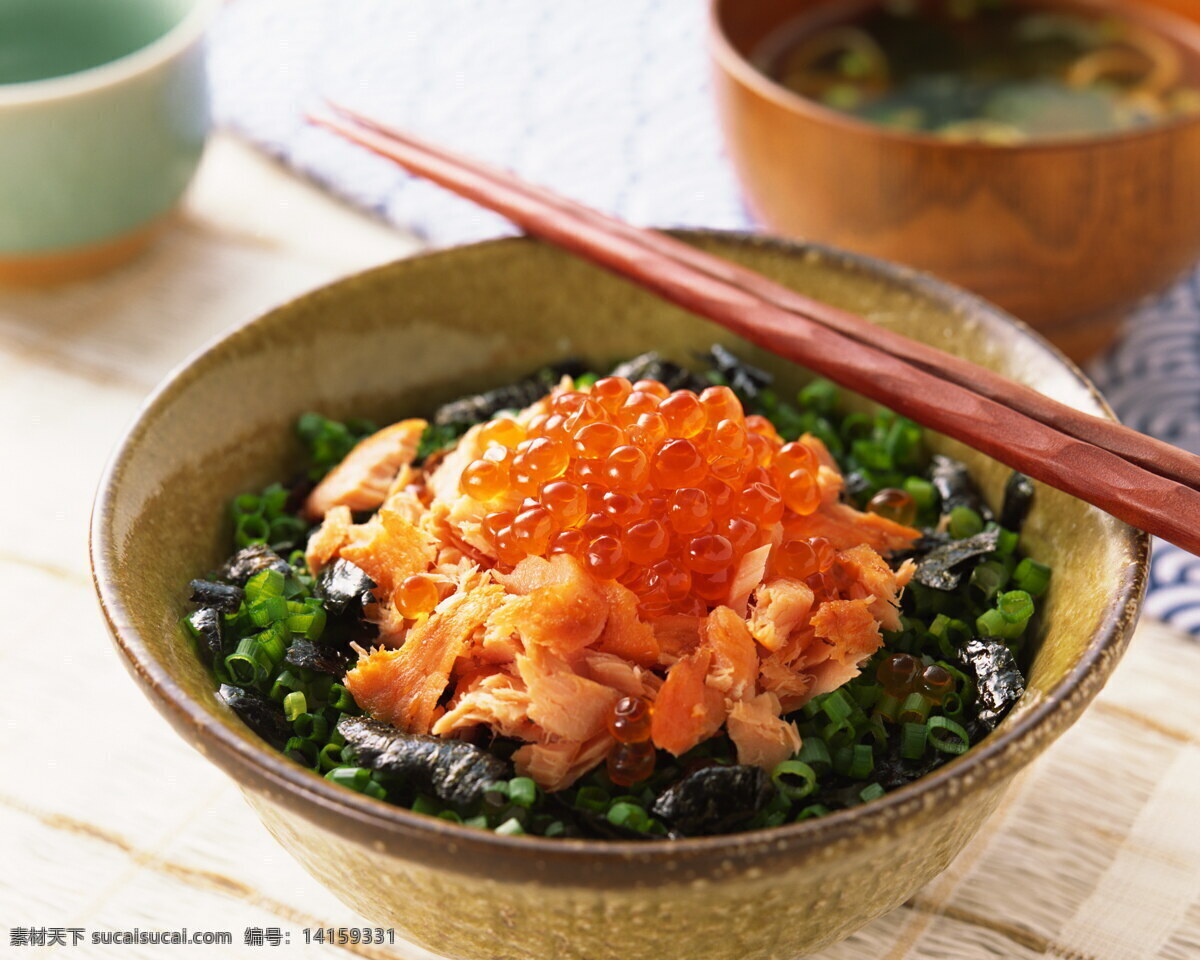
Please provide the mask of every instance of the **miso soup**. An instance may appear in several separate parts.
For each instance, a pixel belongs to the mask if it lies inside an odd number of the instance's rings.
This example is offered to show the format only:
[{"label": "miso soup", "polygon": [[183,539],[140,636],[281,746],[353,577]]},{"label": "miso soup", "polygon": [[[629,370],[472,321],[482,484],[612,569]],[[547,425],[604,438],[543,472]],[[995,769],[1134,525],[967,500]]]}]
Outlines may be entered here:
[{"label": "miso soup", "polygon": [[[900,130],[1003,145],[1038,139],[1109,135],[1200,113],[1200,51],[1141,24],[1074,5],[1057,6],[1008,0],[892,0],[875,4],[827,3],[769,37],[757,53],[756,64],[769,76],[796,93],[861,119]],[[1200,32],[1180,19],[1181,33]]]}]

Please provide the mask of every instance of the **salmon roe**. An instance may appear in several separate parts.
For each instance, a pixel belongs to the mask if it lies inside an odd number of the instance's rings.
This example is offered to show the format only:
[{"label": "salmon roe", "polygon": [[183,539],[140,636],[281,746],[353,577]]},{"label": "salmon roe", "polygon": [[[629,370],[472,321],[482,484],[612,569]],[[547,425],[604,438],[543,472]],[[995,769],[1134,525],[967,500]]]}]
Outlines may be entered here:
[{"label": "salmon roe", "polygon": [[[734,391],[717,385],[697,394],[687,390],[670,391],[661,382],[605,377],[585,391],[562,391],[526,423],[502,417],[480,428],[480,456],[463,470],[460,492],[486,505],[481,528],[503,567],[511,568],[526,556],[565,553],[578,557],[596,577],[617,580],[637,594],[643,616],[679,613],[698,615],[726,600],[739,563],[748,552],[777,538],[776,528],[790,516],[812,514],[821,504],[817,453],[803,442],[784,443],[769,421],[758,415],[746,416]],[[836,590],[833,546],[818,538],[786,541],[773,553],[773,574],[805,580],[821,576]],[[620,763],[633,770],[639,758],[626,750]]]},{"label": "salmon roe", "polygon": [[613,783],[622,786],[630,786],[650,776],[654,769],[656,757],[654,746],[651,742],[652,704],[642,697],[628,696],[617,701],[612,708],[607,719],[608,731],[617,742],[607,756],[607,772]]},{"label": "salmon roe", "polygon": [[393,600],[398,611],[402,616],[412,619],[433,611],[441,598],[436,585],[428,576],[417,574],[406,578],[395,590]]}]

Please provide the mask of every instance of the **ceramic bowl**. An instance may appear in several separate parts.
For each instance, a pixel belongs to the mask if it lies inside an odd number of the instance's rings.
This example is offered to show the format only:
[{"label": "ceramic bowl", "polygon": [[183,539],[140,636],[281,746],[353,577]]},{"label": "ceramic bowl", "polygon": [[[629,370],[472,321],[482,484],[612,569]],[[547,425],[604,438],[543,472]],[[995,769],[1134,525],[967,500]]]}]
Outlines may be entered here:
[{"label": "ceramic bowl", "polygon": [[[1125,134],[999,147],[907,133],[862,121],[798,95],[767,78],[751,62],[766,37],[804,13],[829,4],[829,0],[710,0],[710,43],[716,95],[725,138],[749,204],[761,220],[777,233],[832,244],[927,270],[982,295],[1036,327],[1077,360],[1109,344],[1129,307],[1146,295],[1165,287],[1200,256],[1200,116]],[[1200,53],[1200,5],[1195,0],[1054,0],[1054,6],[1110,12],[1175,37]]]},{"label": "ceramic bowl", "polygon": [[[803,381],[803,372],[587,264],[527,239],[505,239],[400,261],[335,283],[270,312],[202,351],[183,365],[149,400],[102,478],[93,518],[91,552],[96,587],[119,654],[141,688],[184,738],[235,779],[272,834],[317,878],[367,919],[448,958],[624,960],[792,958],[837,940],[899,904],[945,867],[990,814],[1014,775],[1073,723],[1115,667],[1132,630],[1145,580],[1148,538],[1092,507],[1042,487],[1024,531],[1028,551],[1055,569],[1026,698],[991,737],[933,774],[861,807],[777,829],[712,838],[640,843],[503,837],[411,813],[336,786],[286,760],[251,733],[216,697],[210,676],[180,632],[189,579],[219,562],[231,550],[224,509],[230,496],[290,474],[300,460],[291,425],[306,410],[370,416],[382,422],[429,409],[462,393],[506,383],[548,362],[572,355],[601,366],[653,347],[681,360],[717,341],[775,372],[785,392]],[[972,296],[904,270],[823,248],[732,234],[684,233],[683,238],[888,327],[965,355],[1094,414],[1111,415],[1083,375],[1028,329]],[[935,437],[933,446],[966,458],[994,505],[1009,471],[991,460]]]}]

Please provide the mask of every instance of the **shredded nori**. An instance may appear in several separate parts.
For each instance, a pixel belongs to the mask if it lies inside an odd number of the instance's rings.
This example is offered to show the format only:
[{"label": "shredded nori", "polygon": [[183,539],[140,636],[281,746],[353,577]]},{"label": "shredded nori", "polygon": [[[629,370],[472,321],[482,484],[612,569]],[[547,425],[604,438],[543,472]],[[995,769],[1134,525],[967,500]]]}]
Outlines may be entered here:
[{"label": "shredded nori", "polygon": [[613,368],[608,376],[623,377],[633,382],[643,379],[658,380],[671,390],[690,389],[699,392],[711,385],[708,381],[684,367],[663,358],[659,353],[652,351],[640,355],[624,362]]},{"label": "shredded nori", "polygon": [[1025,689],[1024,678],[1009,647],[1000,639],[989,637],[968,640],[961,648],[958,659],[974,682],[977,693],[975,718],[985,732],[991,731],[1018,700],[1023,696]]},{"label": "shredded nori", "polygon": [[472,425],[486,421],[501,411],[519,409],[530,405],[545,396],[564,376],[577,377],[586,372],[586,366],[579,361],[571,359],[547,367],[530,377],[520,381],[478,394],[467,396],[441,406],[434,415],[433,424],[437,426],[456,425]]},{"label": "shredded nori", "polygon": [[203,607],[190,613],[186,618],[191,628],[198,638],[202,649],[213,659],[220,657],[223,652],[224,638],[222,615],[220,611],[211,607]]},{"label": "shredded nori", "polygon": [[292,734],[292,728],[284,716],[281,706],[258,692],[229,684],[222,684],[219,689],[219,694],[226,703],[243,721],[253,731],[278,749],[282,749]]},{"label": "shredded nori", "polygon": [[335,562],[323,569],[317,581],[315,592],[331,614],[339,615],[345,612],[348,606],[356,601],[367,603],[371,602],[371,592],[376,586],[375,582],[362,570],[354,564],[342,558],[338,558]]},{"label": "shredded nori", "polygon": [[212,608],[223,613],[232,614],[236,613],[244,597],[244,591],[238,586],[212,581],[196,579],[190,582],[190,601],[203,607]]},{"label": "shredded nori", "polygon": [[1013,472],[1006,483],[999,524],[1007,530],[1019,531],[1030,509],[1034,493],[1034,484],[1030,478],[1018,472]]},{"label": "shredded nori", "polygon": [[409,735],[386,723],[363,717],[344,717],[336,727],[364,767],[385,774],[402,778],[410,787],[433,795],[443,802],[461,809],[467,809],[480,802],[491,785],[512,775],[510,765],[484,750],[463,741],[424,735]]},{"label": "shredded nori", "polygon": [[769,775],[761,767],[742,765],[712,765],[689,774],[663,792],[654,803],[652,812],[670,825],[673,830],[685,836],[719,833],[753,816],[765,807],[776,792]]},{"label": "shredded nori", "polygon": [[340,678],[344,675],[356,658],[354,653],[348,647],[323,640],[319,642],[314,642],[302,637],[297,637],[292,642],[285,656],[285,662],[292,666],[310,670]]},{"label": "shredded nori", "polygon": [[[927,535],[915,544],[914,556],[919,557],[913,580],[924,586],[941,591],[953,591],[957,589],[964,575],[969,571],[968,564],[996,550],[1001,533],[1000,529],[996,528],[962,540],[946,540],[944,535]],[[929,549],[930,544],[937,545]]]},{"label": "shredded nori", "polygon": [[760,393],[774,382],[772,375],[743,361],[722,345],[714,344],[703,358],[744,401],[752,401],[758,398]]},{"label": "shredded nori", "polygon": [[943,515],[949,514],[956,507],[965,506],[975,511],[985,522],[992,520],[994,515],[984,500],[966,465],[955,459],[936,453],[931,459],[930,479],[941,499],[941,511]]},{"label": "shredded nori", "polygon": [[261,544],[254,544],[239,551],[227,561],[220,571],[220,578],[239,587],[243,587],[250,578],[264,569],[274,569],[288,577],[292,572],[291,566],[268,546]]}]

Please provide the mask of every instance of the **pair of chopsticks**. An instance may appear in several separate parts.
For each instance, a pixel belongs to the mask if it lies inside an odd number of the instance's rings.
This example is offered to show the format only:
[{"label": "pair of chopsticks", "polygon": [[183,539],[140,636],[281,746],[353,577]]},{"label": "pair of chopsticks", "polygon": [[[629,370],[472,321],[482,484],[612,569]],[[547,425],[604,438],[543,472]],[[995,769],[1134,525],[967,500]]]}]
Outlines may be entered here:
[{"label": "pair of chopsticks", "polygon": [[1025,474],[1097,506],[1120,519],[1200,555],[1200,458],[1113,422],[1084,414],[985,368],[877,326],[860,317],[797,293],[755,272],[692,247],[658,231],[639,228],[522,181],[512,175],[385,126],[344,107],[331,104],[332,113],[309,119],[429,180],[502,215],[531,234],[608,269],[778,355],[876,401],[917,422],[956,439]]}]

